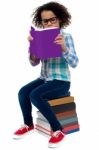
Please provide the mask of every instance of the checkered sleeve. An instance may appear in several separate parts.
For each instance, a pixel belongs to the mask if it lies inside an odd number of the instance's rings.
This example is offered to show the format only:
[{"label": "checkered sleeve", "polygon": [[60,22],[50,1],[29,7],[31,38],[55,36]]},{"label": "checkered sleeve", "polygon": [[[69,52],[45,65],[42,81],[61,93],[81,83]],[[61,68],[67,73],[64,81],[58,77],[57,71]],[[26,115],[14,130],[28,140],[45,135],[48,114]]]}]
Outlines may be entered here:
[{"label": "checkered sleeve", "polygon": [[63,52],[63,56],[67,61],[70,66],[74,68],[76,67],[79,61],[79,60],[76,53],[73,39],[71,34],[67,34],[69,35],[65,36],[66,50],[66,52]]}]

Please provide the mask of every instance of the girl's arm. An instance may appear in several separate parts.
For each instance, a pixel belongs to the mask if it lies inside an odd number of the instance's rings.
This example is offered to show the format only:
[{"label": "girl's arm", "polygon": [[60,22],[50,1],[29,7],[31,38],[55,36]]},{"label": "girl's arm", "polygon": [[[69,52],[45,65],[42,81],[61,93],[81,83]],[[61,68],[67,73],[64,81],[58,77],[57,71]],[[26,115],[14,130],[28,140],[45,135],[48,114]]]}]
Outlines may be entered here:
[{"label": "girl's arm", "polygon": [[72,34],[69,34],[65,36],[65,38],[66,50],[67,51],[63,52],[63,56],[71,67],[75,68],[77,65],[79,61],[79,60],[76,53],[73,39],[71,35]]}]

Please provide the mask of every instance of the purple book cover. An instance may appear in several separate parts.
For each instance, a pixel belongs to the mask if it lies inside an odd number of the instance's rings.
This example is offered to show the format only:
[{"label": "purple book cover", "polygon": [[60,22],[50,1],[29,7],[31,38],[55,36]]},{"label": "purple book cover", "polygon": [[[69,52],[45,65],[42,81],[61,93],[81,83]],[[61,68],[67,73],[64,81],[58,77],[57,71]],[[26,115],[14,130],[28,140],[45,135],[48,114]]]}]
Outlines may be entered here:
[{"label": "purple book cover", "polygon": [[33,38],[33,39],[34,40],[30,41],[29,50],[30,54],[32,54],[39,58],[43,59],[50,58],[61,57],[62,53],[62,51],[61,46],[55,43],[54,42],[54,41],[56,37],[60,32],[60,29],[58,28],[51,28],[47,29],[37,30],[33,27],[31,25],[31,28],[30,33]]}]

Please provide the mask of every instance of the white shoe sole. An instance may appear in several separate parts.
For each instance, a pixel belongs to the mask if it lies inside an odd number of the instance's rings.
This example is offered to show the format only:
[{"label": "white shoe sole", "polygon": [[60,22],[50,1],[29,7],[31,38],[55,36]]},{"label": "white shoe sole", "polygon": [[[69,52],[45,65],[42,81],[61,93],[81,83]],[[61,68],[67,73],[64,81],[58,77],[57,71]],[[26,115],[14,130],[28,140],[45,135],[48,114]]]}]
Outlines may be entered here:
[{"label": "white shoe sole", "polygon": [[65,141],[66,143],[66,138],[64,136],[64,139],[62,141],[55,144],[56,143],[48,143],[48,148],[54,148],[59,147],[63,144],[64,144]]},{"label": "white shoe sole", "polygon": [[22,135],[18,136],[20,135],[15,135],[14,133],[13,138],[14,139],[16,140],[24,138],[25,136],[30,134],[34,132],[34,128],[33,130],[29,131],[26,133],[23,134],[25,135]]}]

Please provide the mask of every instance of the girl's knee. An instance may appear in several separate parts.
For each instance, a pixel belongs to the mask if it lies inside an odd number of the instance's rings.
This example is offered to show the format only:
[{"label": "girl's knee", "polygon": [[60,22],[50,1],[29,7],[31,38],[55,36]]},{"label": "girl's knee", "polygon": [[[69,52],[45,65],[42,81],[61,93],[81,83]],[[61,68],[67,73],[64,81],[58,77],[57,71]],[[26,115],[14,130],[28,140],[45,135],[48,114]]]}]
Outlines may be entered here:
[{"label": "girl's knee", "polygon": [[30,100],[34,105],[38,105],[39,98],[36,92],[37,91],[32,91],[29,95]]},{"label": "girl's knee", "polygon": [[32,102],[35,98],[35,92],[33,90],[31,93],[30,91],[29,97]]},{"label": "girl's knee", "polygon": [[26,86],[22,86],[24,87],[20,88],[19,92],[18,90],[18,95],[19,101],[21,105],[25,105],[27,100],[29,100],[29,91],[27,87]]},{"label": "girl's knee", "polygon": [[18,96],[26,94],[26,89],[27,88],[23,87],[18,91]]}]

